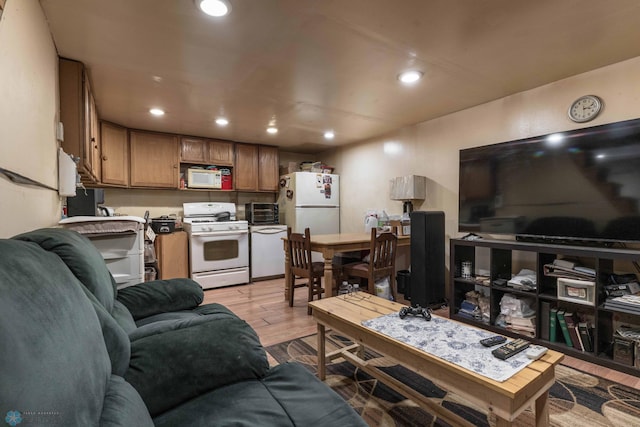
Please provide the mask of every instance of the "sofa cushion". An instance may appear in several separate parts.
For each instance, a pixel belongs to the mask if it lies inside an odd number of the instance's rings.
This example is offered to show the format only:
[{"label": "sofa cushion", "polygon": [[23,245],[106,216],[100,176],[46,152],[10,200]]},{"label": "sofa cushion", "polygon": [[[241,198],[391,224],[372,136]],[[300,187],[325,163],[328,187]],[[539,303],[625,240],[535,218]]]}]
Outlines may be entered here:
[{"label": "sofa cushion", "polygon": [[160,313],[171,311],[185,310],[194,308],[201,304],[204,298],[204,292],[200,285],[196,282],[190,279],[157,280],[143,283],[120,289],[117,295],[117,300],[124,304],[131,313],[135,321],[136,320]]},{"label": "sofa cushion", "polygon": [[236,317],[228,317],[204,316],[196,321],[187,321],[184,328],[170,330],[137,339],[131,343],[131,354],[130,367],[124,378],[140,393],[152,416],[156,415],[210,390],[238,381],[260,378],[268,371],[268,363],[266,354],[256,334],[246,322]]},{"label": "sofa cushion", "polygon": [[366,427],[367,425],[357,413],[340,397],[301,365],[294,363],[287,363],[274,367],[263,379],[242,381],[222,387],[200,396],[172,410],[154,418],[155,427],[170,427],[178,425],[187,425],[191,427],[232,427],[275,426],[324,427],[329,426],[352,427]]},{"label": "sofa cushion", "polygon": [[[98,424],[111,367],[100,326],[95,310],[87,298],[80,284],[57,255],[43,251],[37,244],[7,239],[0,242],[0,413],[5,414],[11,410],[38,412],[51,412],[52,421],[57,425],[89,426]],[[26,425],[30,414],[22,414]]]},{"label": "sofa cushion", "polygon": [[222,304],[212,303],[199,306],[191,310],[176,311],[161,313],[141,319],[136,322],[137,326],[141,327],[155,323],[171,320],[184,320],[191,319],[195,317],[199,317],[211,315],[227,315],[233,317],[238,317]]},{"label": "sofa cushion", "polygon": [[100,427],[153,427],[153,422],[142,400],[133,387],[118,376],[112,375],[108,383],[108,387],[100,420]]},{"label": "sofa cushion", "polygon": [[[217,313],[211,313],[207,315],[199,315],[192,312],[179,312],[165,313],[161,315],[153,316],[156,320],[150,323],[142,325],[130,334],[129,338],[131,342],[154,335],[185,328],[211,321],[230,318],[240,320],[237,316],[224,307],[220,306],[229,312],[222,311]],[[166,320],[160,318],[166,316]]]},{"label": "sofa cushion", "polygon": [[112,277],[101,254],[88,238],[72,230],[57,228],[43,228],[14,236],[13,239],[35,242],[46,250],[57,254],[78,279],[97,299],[110,314],[112,310],[116,291]]}]

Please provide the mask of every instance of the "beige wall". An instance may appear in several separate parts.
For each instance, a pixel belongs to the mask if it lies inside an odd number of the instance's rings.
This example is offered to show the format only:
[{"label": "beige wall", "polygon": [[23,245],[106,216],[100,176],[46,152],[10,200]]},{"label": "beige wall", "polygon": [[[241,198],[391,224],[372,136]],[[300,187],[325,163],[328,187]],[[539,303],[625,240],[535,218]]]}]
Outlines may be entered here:
[{"label": "beige wall", "polygon": [[[457,236],[458,149],[522,138],[581,127],[566,119],[566,111],[571,101],[583,94],[592,93],[601,96],[605,103],[604,112],[589,126],[640,117],[640,57],[603,68],[437,119],[406,127],[382,137],[341,149],[320,154],[315,158],[336,167],[336,173],[341,174],[341,220],[342,232],[363,230],[363,217],[366,210],[386,208],[390,214],[401,214],[402,202],[389,200],[389,180],[396,176],[414,174],[427,176],[427,199],[414,205],[417,210],[445,210],[447,237]],[[55,125],[57,121],[57,55],[45,20],[37,0],[10,0],[0,22],[0,92],[3,96],[0,108],[0,167],[10,169],[57,188]],[[15,185],[0,176],[0,193],[2,197],[2,220],[0,224],[0,237],[7,237],[26,230],[56,224],[60,213],[60,200],[55,191]],[[186,201],[231,201],[241,205],[251,200],[270,201],[274,196],[257,194],[227,195],[222,193],[125,190],[106,190],[106,204],[116,207],[119,213],[143,215],[146,208],[154,216],[181,212],[181,204]],[[280,162],[308,160],[306,155],[289,153],[284,155]],[[429,84],[428,78],[420,84]]]},{"label": "beige wall", "polygon": [[[58,102],[57,89],[57,54],[38,0],[8,0],[0,23],[0,167],[11,170],[57,189],[57,143],[55,139],[55,125],[57,121]],[[0,175],[0,237],[9,237],[24,231],[55,224],[60,219],[61,203],[56,191],[14,184]]]},{"label": "beige wall", "polygon": [[[414,203],[414,210],[436,210],[445,212],[445,232],[446,238],[445,257],[447,268],[449,264],[449,239],[463,236],[457,231],[458,211],[458,153],[461,148],[485,145],[584,127],[567,119],[567,110],[572,101],[584,94],[595,94],[604,99],[605,107],[600,116],[587,125],[592,126],[640,117],[640,57],[606,67],[433,120],[400,129],[385,136],[341,149],[323,153],[322,160],[336,166],[336,173],[341,174],[341,232],[363,231],[363,218],[367,209],[386,209],[389,214],[402,214],[402,202],[389,200],[390,180],[395,177],[414,174],[427,177],[427,199]],[[531,266],[523,259],[522,266]],[[430,84],[428,79],[421,84]]]},{"label": "beige wall", "polygon": [[[441,210],[445,212],[447,238],[462,236],[457,232],[458,188],[458,151],[462,148],[484,145],[583,127],[567,119],[567,110],[573,100],[584,94],[595,94],[604,99],[605,107],[601,115],[587,126],[592,126],[640,117],[640,57],[606,67],[433,120],[406,127],[383,137],[323,154],[322,159],[337,167],[336,172],[341,175],[341,232],[363,231],[363,217],[367,208],[386,208],[389,214],[402,214],[402,202],[389,200],[389,180],[394,177],[414,174],[427,176],[427,199],[413,204],[415,210]],[[429,84],[428,78],[420,84]]]}]

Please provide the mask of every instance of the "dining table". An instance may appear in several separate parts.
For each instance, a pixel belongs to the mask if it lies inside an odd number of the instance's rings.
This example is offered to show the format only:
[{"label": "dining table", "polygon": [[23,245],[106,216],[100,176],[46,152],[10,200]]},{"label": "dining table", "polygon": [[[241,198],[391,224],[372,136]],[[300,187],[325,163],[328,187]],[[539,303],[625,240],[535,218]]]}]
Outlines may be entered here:
[{"label": "dining table", "polygon": [[[324,275],[325,291],[328,296],[332,294],[334,275],[334,268],[333,259],[336,254],[340,253],[364,250],[369,249],[371,244],[371,234],[368,232],[356,232],[354,233],[320,234],[311,234],[310,238],[311,248],[311,252],[318,252],[322,254],[324,265]],[[284,236],[285,266],[285,301],[289,298],[288,294],[289,290],[287,285],[290,279],[290,262],[287,251],[287,240]],[[398,247],[410,246],[410,235],[398,235]]]}]

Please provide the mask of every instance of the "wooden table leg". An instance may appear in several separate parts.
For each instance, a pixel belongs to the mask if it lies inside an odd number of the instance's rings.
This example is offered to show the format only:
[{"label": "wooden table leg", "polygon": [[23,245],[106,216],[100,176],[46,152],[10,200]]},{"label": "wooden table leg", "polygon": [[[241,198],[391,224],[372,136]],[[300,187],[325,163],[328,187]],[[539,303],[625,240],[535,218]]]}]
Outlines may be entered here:
[{"label": "wooden table leg", "polygon": [[548,391],[538,397],[535,402],[535,426],[538,427],[549,426],[549,418]]},{"label": "wooden table leg", "polygon": [[317,352],[318,374],[318,378],[322,381],[324,381],[326,377],[326,360],[325,337],[325,325],[318,323],[317,328]]},{"label": "wooden table leg", "polygon": [[334,255],[333,251],[323,251],[324,267],[324,287],[326,296],[333,296],[333,291],[332,293],[333,287],[333,255]]}]

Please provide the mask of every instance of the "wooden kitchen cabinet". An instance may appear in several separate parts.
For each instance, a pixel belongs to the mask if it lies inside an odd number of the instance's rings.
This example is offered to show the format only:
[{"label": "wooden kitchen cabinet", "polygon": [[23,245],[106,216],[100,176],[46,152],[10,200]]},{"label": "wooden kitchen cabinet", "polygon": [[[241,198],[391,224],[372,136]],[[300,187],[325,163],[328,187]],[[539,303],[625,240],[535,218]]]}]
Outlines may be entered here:
[{"label": "wooden kitchen cabinet", "polygon": [[101,122],[102,169],[102,183],[117,186],[125,187],[129,185],[129,148],[127,128],[107,122]]},{"label": "wooden kitchen cabinet", "polygon": [[131,130],[129,134],[130,152],[130,187],[178,188],[179,176],[179,143],[176,135]]},{"label": "wooden kitchen cabinet", "polygon": [[180,161],[183,163],[191,163],[233,167],[234,157],[234,143],[230,141],[203,139],[201,138],[182,137],[180,144]]},{"label": "wooden kitchen cabinet", "polygon": [[277,192],[279,189],[279,156],[277,147],[267,146],[259,146],[258,151],[258,190],[263,191],[270,191]]},{"label": "wooden kitchen cabinet", "polygon": [[84,183],[99,183],[101,166],[100,157],[100,145],[97,109],[85,68],[81,62],[60,58],[59,63],[60,120],[63,124],[64,130],[64,139],[61,146],[65,152],[80,159],[78,166],[78,171]]},{"label": "wooden kitchen cabinet", "polygon": [[242,144],[236,144],[235,173],[235,189],[239,191],[257,191],[258,185],[258,145]]},{"label": "wooden kitchen cabinet", "polygon": [[177,232],[166,234],[157,234],[154,244],[159,271],[159,275],[158,279],[164,280],[174,278],[185,278],[189,277],[188,244],[188,234],[184,231],[175,231]]},{"label": "wooden kitchen cabinet", "polygon": [[235,189],[239,191],[268,191],[273,192],[278,191],[278,164],[279,160],[277,147],[252,145],[253,144],[236,144],[235,175]]}]

